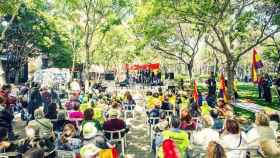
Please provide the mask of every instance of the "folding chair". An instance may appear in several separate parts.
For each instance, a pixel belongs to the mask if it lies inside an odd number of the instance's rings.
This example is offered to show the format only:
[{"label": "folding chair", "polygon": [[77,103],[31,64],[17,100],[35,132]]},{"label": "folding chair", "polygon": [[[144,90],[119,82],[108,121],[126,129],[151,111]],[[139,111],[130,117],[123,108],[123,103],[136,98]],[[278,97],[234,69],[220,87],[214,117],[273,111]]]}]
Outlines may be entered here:
[{"label": "folding chair", "polygon": [[154,141],[155,134],[153,128],[154,130],[155,125],[159,122],[160,118],[158,117],[148,117],[148,123],[149,125],[148,134],[150,137],[150,149],[152,152],[153,139]]},{"label": "folding chair", "polygon": [[[259,148],[244,148],[240,147],[242,148],[235,148],[237,149],[231,148],[225,148],[226,152],[233,151],[238,151],[243,152],[241,151],[246,152],[246,157],[260,158],[264,158],[264,156],[259,150]],[[248,154],[249,152],[249,156]]]},{"label": "folding chair", "polygon": [[173,112],[175,111],[171,110],[162,110],[162,113],[163,111],[165,115],[168,120],[170,126],[171,122],[171,119],[173,115]]},{"label": "folding chair", "polygon": [[125,156],[125,152],[126,140],[126,129],[122,129],[120,130],[114,131],[110,131],[104,130],[103,132],[105,136],[108,135],[109,135],[109,138],[106,137],[107,140],[111,143],[115,142],[116,143],[121,142],[121,148],[122,152],[121,152],[123,157]]},{"label": "folding chair", "polygon": [[129,104],[123,104],[124,110],[124,117],[126,121],[127,117],[127,114],[130,113],[132,114],[132,118],[136,117],[135,116],[135,113],[134,108],[135,110],[135,105]]},{"label": "folding chair", "polygon": [[0,153],[0,158],[5,158],[14,157],[22,155],[21,154],[17,152],[3,152],[5,153]]},{"label": "folding chair", "polygon": [[57,158],[75,158],[76,157],[76,153],[72,151],[58,150],[56,150],[57,154]]}]

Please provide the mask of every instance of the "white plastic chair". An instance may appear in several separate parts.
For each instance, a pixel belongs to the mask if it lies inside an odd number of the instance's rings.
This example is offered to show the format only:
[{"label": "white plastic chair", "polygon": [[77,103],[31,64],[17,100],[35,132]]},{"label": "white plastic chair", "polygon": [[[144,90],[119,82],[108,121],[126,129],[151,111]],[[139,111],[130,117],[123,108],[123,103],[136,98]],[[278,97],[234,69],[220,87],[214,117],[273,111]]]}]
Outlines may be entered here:
[{"label": "white plastic chair", "polygon": [[125,104],[123,105],[124,109],[124,117],[126,121],[127,117],[127,114],[130,113],[131,113],[133,118],[135,117],[135,112],[134,108],[135,110],[135,105],[127,104]]},{"label": "white plastic chair", "polygon": [[57,154],[57,158],[75,158],[76,157],[76,153],[72,151],[58,150],[56,150]]},{"label": "white plastic chair", "polygon": [[158,117],[148,117],[148,123],[149,125],[148,134],[150,137],[150,150],[152,150],[153,141],[154,137],[155,134],[153,128],[154,130],[155,125],[160,121],[160,118]]},{"label": "white plastic chair", "polygon": [[164,112],[167,119],[168,119],[169,125],[171,124],[171,119],[174,111],[172,110],[162,110],[162,112]]},{"label": "white plastic chair", "polygon": [[111,143],[116,142],[114,143],[119,142],[121,142],[121,147],[123,158],[125,155],[125,147],[127,146],[126,143],[126,129],[122,129],[120,130],[114,131],[110,131],[104,130],[103,132],[105,136],[108,135],[109,135],[109,138],[106,137],[107,140]]}]

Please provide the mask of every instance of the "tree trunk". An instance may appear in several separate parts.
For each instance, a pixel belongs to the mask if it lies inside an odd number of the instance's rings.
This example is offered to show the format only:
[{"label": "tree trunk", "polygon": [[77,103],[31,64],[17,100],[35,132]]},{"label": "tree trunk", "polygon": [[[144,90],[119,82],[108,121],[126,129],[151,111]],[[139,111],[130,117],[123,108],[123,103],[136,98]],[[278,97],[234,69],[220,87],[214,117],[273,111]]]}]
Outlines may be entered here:
[{"label": "tree trunk", "polygon": [[191,82],[193,75],[193,65],[194,61],[193,63],[194,59],[193,57],[189,62],[188,64],[187,62],[187,67],[190,80]]},{"label": "tree trunk", "polygon": [[227,56],[226,74],[227,72],[227,90],[229,102],[230,102],[231,99],[234,94],[233,88],[234,88],[235,71],[235,64],[232,58],[230,57],[229,59]]},{"label": "tree trunk", "polygon": [[219,70],[218,64],[219,66],[219,60],[216,56],[215,59],[215,72],[214,73],[216,78],[218,75],[218,70],[219,72],[218,68]]}]

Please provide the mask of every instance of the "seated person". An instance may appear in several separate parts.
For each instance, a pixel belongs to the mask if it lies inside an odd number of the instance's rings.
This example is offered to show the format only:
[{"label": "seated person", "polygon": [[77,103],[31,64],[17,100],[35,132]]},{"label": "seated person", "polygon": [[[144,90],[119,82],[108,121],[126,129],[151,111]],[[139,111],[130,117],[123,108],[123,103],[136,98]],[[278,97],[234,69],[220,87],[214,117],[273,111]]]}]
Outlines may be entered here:
[{"label": "seated person", "polygon": [[269,119],[267,115],[265,113],[261,112],[256,114],[255,125],[247,134],[247,141],[250,147],[256,147],[259,145],[260,141],[264,140],[271,139],[275,140],[276,138],[273,129],[269,127]]},{"label": "seated person", "polygon": [[133,110],[135,107],[136,103],[134,99],[133,99],[131,94],[128,92],[125,97],[123,103],[124,107],[122,107],[126,110]]},{"label": "seated person", "polygon": [[27,151],[23,156],[23,158],[44,158],[44,150],[43,149],[35,148],[37,147],[33,148],[32,148]]},{"label": "seated person", "polygon": [[135,105],[136,104],[135,101],[132,96],[130,92],[128,91],[126,91],[123,98],[123,102],[128,103],[126,104],[131,104]]},{"label": "seated person", "polygon": [[8,131],[8,135],[9,139],[13,139],[14,137],[13,127],[12,122],[14,118],[14,116],[9,108],[5,103],[5,98],[1,96],[0,97],[0,127],[3,127],[7,129]]},{"label": "seated person", "polygon": [[189,114],[193,117],[200,117],[201,115],[201,107],[195,102],[193,102],[193,105],[192,103],[189,109]]},{"label": "seated person", "polygon": [[94,125],[99,132],[100,130],[101,132],[102,128],[100,124],[99,121],[94,118],[94,110],[90,108],[88,109],[86,109],[84,113],[84,119],[81,124],[81,128],[83,129],[83,127],[86,123],[90,123],[94,124]]},{"label": "seated person", "polygon": [[94,113],[94,118],[98,121],[99,121],[100,124],[103,124],[105,120],[105,118],[104,107],[96,106],[93,107]]},{"label": "seated person", "polygon": [[202,106],[203,100],[203,95],[199,90],[198,92],[198,98],[197,102],[199,106]]},{"label": "seated person", "polygon": [[121,107],[119,103],[115,101],[113,102],[112,103],[112,104],[109,110],[108,109],[108,114],[112,111],[117,111],[118,113],[118,117],[122,116],[121,115]]},{"label": "seated person", "polygon": [[65,125],[71,123],[69,120],[66,120],[67,116],[66,118],[66,111],[60,111],[58,112],[57,121],[53,122],[53,127],[55,132],[62,132]]},{"label": "seated person", "polygon": [[[225,121],[223,133],[221,134],[219,143],[225,148],[228,149],[235,149],[246,148],[247,146],[246,136],[244,132],[242,130],[241,132],[240,126],[237,120],[233,119],[226,119]],[[230,158],[246,158],[246,149],[245,151],[241,150],[230,150],[226,151],[226,156]]]},{"label": "seated person", "polygon": [[56,103],[52,103],[46,106],[47,110],[46,109],[45,117],[49,119],[57,119],[57,107]]},{"label": "seated person", "polygon": [[201,114],[202,116],[209,115],[212,108],[209,106],[208,105],[206,102],[203,102],[201,108]]},{"label": "seated person", "polygon": [[159,138],[155,140],[155,144],[159,147],[159,157],[163,157],[162,148],[161,146],[165,139],[170,139],[175,142],[176,145],[179,151],[180,157],[181,158],[187,157],[186,156],[186,152],[190,144],[189,139],[189,138],[188,134],[184,131],[179,129],[180,125],[180,119],[177,117],[172,117],[171,122],[171,128],[162,132],[161,137],[157,137]]},{"label": "seated person", "polygon": [[208,96],[206,98],[207,103],[210,107],[215,108],[216,103],[216,99],[215,94],[208,94]]},{"label": "seated person", "polygon": [[30,125],[29,125],[25,127],[25,132],[26,138],[23,138],[25,139],[19,141],[20,143],[19,142],[19,147],[18,151],[23,154],[29,150],[30,149],[34,147],[35,147],[36,143],[37,145],[40,139],[39,134],[39,129],[34,127]]},{"label": "seated person", "polygon": [[74,105],[74,106],[73,110],[72,110],[68,112],[68,116],[69,120],[76,119],[83,119],[84,117],[84,116],[83,112],[79,111],[79,105],[78,104]]},{"label": "seated person", "polygon": [[146,105],[147,110],[151,110],[153,107],[153,101],[152,92],[150,91],[149,90],[146,94],[146,95],[145,99]]},{"label": "seated person", "polygon": [[169,92],[168,95],[168,102],[173,106],[177,105],[176,104],[176,96],[171,92]]},{"label": "seated person", "polygon": [[219,116],[218,112],[215,110],[211,110],[210,114],[214,121],[214,123],[212,127],[214,129],[215,129],[219,130],[223,128],[223,123],[224,125],[223,119],[220,119]]},{"label": "seated person", "polygon": [[214,141],[212,141],[208,144],[207,149],[207,158],[226,158],[226,156],[225,149],[218,143]]},{"label": "seated person", "polygon": [[40,138],[39,129],[32,126],[28,125],[25,129],[26,138],[25,139],[20,141],[20,145],[18,149],[18,153],[19,152],[23,154],[24,154],[29,150],[33,148],[43,149],[44,151],[45,158],[50,158],[55,157],[55,152],[53,152],[55,149],[55,145],[48,139],[44,138]]},{"label": "seated person", "polygon": [[278,131],[280,119],[278,114],[276,112],[275,114],[271,114],[270,117],[269,125],[274,131],[276,135],[277,131],[276,133],[277,129]]},{"label": "seated person", "polygon": [[164,96],[164,99],[162,103],[161,108],[163,110],[172,110],[172,106],[168,101],[168,97],[166,96]]},{"label": "seated person", "polygon": [[[155,104],[153,109],[149,112],[148,113],[148,117],[159,117],[160,115],[160,108],[161,104],[159,100],[158,101],[153,104]],[[152,123],[152,120],[149,120],[149,124],[157,124],[158,122],[158,120],[154,120],[156,121]]]},{"label": "seated person", "polygon": [[231,107],[227,104],[225,102],[223,99],[219,99],[217,109],[219,113],[219,116],[225,118],[229,117],[233,115],[233,111]]},{"label": "seated person", "polygon": [[206,151],[209,142],[214,141],[219,141],[219,133],[210,127],[212,127],[214,123],[214,122],[211,116],[207,115],[205,116],[203,116],[202,121],[203,128],[201,130],[197,131],[196,131],[192,134],[193,142],[194,144],[202,146],[204,150],[205,149]]},{"label": "seated person", "polygon": [[40,108],[39,108],[35,110],[34,114],[35,120],[30,121],[28,124],[28,125],[33,126],[33,127],[38,129],[39,131],[40,138],[48,138],[52,140],[53,142],[55,138],[53,131],[53,125],[51,121],[50,120],[50,119],[45,118],[44,115],[43,110]]},{"label": "seated person", "polygon": [[275,140],[263,140],[265,141],[261,141],[259,146],[260,150],[259,148],[260,153],[264,156],[262,157],[269,158],[279,158],[280,156],[280,147]]},{"label": "seated person", "polygon": [[189,112],[185,109],[182,109],[181,112],[181,116],[180,129],[185,130],[195,130],[197,126],[197,125],[196,121],[192,119],[192,117]]},{"label": "seated person", "polygon": [[77,138],[77,132],[74,125],[70,124],[66,124],[64,127],[62,134],[60,135],[56,141],[56,145],[58,150],[65,150],[70,151],[79,149],[81,146],[81,140]]},{"label": "seated person", "polygon": [[17,147],[16,145],[8,140],[8,130],[6,128],[2,127],[0,127],[0,153],[8,152],[12,152],[16,151]]},{"label": "seated person", "polygon": [[156,133],[161,132],[168,129],[169,127],[169,123],[166,118],[166,116],[164,112],[161,112],[160,115],[160,119],[158,123],[158,124],[155,125],[154,130]]},{"label": "seated person", "polygon": [[79,99],[75,94],[71,94],[73,95],[71,96],[69,101],[66,102],[65,105],[66,110],[71,110],[75,107],[73,106],[77,104],[80,105]]},{"label": "seated person", "polygon": [[[124,129],[128,129],[125,122],[122,120],[118,118],[118,111],[116,110],[111,110],[109,114],[109,118],[103,125],[103,130],[110,131],[116,131]],[[110,135],[107,134],[105,135],[107,139],[110,139]],[[118,136],[117,134],[112,137],[116,138],[118,137]],[[124,132],[126,133],[129,131],[127,130]]]}]

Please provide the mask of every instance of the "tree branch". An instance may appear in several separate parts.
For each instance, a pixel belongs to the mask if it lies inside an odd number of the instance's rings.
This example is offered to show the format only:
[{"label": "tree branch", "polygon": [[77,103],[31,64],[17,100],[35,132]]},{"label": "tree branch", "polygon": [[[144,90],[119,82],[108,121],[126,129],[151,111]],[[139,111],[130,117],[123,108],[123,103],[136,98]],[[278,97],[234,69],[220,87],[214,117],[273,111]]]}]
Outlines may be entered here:
[{"label": "tree branch", "polygon": [[207,45],[208,45],[213,49],[219,52],[224,54],[223,50],[222,50],[215,46],[210,42],[208,41],[208,37],[205,37],[205,41]]},{"label": "tree branch", "polygon": [[[255,47],[270,37],[279,32],[279,28],[276,29],[276,30],[262,38],[258,38],[258,40],[253,44],[239,54],[238,55],[236,59],[238,62],[241,56],[242,56]],[[262,35],[264,34],[263,32]]]},{"label": "tree branch", "polygon": [[180,60],[185,63],[187,62],[181,57],[175,54],[171,53],[167,50],[164,49],[158,46],[154,46],[153,48],[160,51],[165,54],[176,58]]}]

